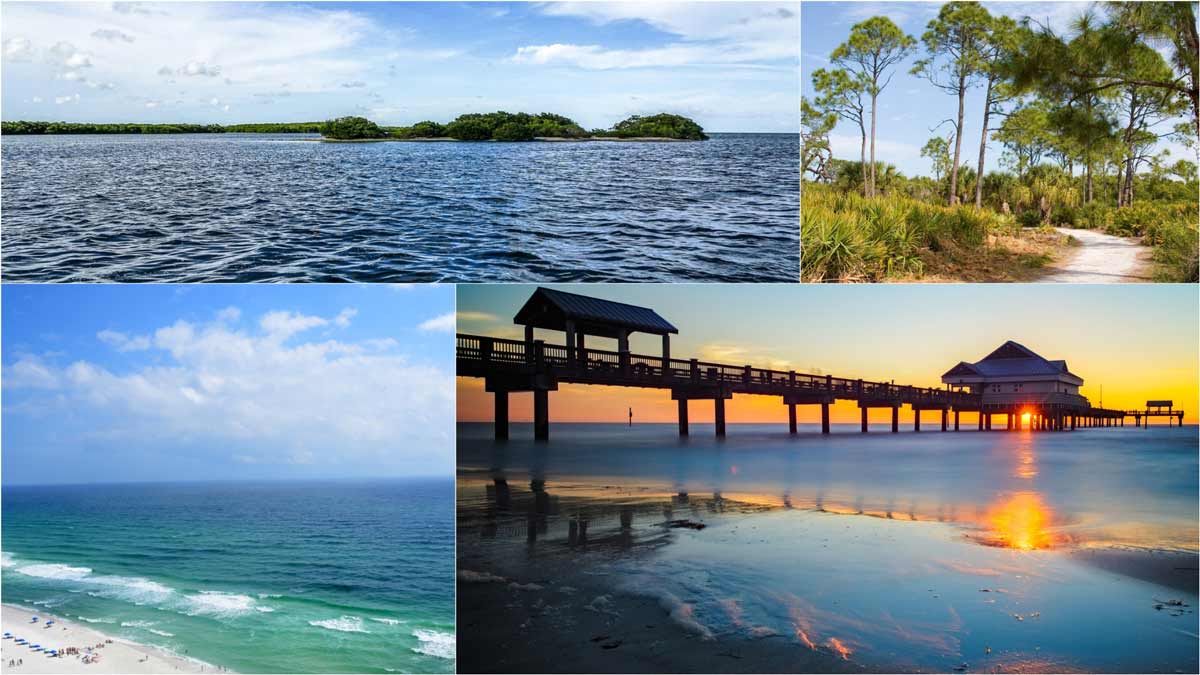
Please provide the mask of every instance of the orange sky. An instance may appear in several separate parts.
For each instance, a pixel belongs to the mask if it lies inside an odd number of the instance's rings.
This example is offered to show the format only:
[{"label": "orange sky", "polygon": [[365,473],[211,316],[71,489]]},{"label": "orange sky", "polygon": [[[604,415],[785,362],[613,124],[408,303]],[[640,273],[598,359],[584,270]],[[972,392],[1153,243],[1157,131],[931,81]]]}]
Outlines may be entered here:
[{"label": "orange sky", "polygon": [[[1200,398],[1196,286],[1147,284],[1134,286],[920,285],[615,285],[561,286],[566,290],[654,308],[681,330],[672,340],[672,355],[843,377],[873,379],[920,386],[940,386],[940,375],[961,360],[976,361],[1007,339],[1015,339],[1050,359],[1064,358],[1085,383],[1081,393],[1099,405],[1101,384],[1105,408],[1141,408],[1147,399],[1169,398],[1186,411],[1186,423],[1196,423]],[[624,422],[631,406],[635,422],[675,422],[677,406],[666,390],[564,384],[550,395],[551,422]],[[459,332],[517,338],[521,330],[510,320],[535,287],[522,285],[458,286]],[[779,397],[739,395],[726,402],[728,423],[787,423],[787,409]],[[480,378],[457,378],[458,421],[492,421],[492,401]],[[516,423],[532,421],[532,394],[514,394],[510,396],[510,419]],[[840,401],[831,407],[832,422],[858,422],[860,412],[853,401]],[[692,401],[688,413],[692,422],[712,422],[712,401]],[[642,336],[631,343],[634,353],[659,354],[658,337]],[[820,422],[819,405],[797,406],[800,422]],[[891,420],[888,408],[871,411],[870,421],[886,426]],[[940,414],[930,411],[922,415],[922,428],[937,428]],[[903,408],[900,425],[911,428],[913,411]],[[562,334],[539,331],[539,338],[561,343]],[[605,339],[589,341],[596,348],[614,348]],[[974,426],[975,416],[964,412],[961,424]]]}]

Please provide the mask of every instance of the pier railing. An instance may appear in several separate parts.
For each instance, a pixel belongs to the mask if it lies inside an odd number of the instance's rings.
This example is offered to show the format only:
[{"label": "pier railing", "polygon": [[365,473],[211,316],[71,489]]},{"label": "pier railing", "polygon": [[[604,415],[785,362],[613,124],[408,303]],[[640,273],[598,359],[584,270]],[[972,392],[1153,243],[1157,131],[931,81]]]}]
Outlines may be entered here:
[{"label": "pier railing", "polygon": [[772,369],[701,361],[697,359],[666,359],[662,357],[571,346],[464,334],[458,334],[456,339],[459,374],[481,376],[506,372],[523,373],[544,373],[569,381],[667,388],[708,385],[722,385],[741,392],[780,395],[823,395],[830,398],[849,399],[885,404],[890,402],[911,404],[915,406],[972,408],[980,406],[980,395],[940,388],[929,388]]}]

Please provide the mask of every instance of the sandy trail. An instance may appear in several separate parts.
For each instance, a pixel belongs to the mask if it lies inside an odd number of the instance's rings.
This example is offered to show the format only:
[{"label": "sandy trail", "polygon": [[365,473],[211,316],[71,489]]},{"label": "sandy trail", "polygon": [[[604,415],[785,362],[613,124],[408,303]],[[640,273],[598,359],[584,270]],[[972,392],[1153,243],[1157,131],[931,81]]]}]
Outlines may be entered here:
[{"label": "sandy trail", "polygon": [[1146,249],[1133,240],[1084,229],[1054,228],[1060,233],[1072,236],[1081,242],[1081,246],[1064,261],[1047,267],[1048,274],[1037,281],[1053,283],[1117,283],[1144,282],[1150,280],[1146,264],[1143,259]]},{"label": "sandy trail", "polygon": [[[6,604],[2,608],[3,631],[12,632],[14,637],[0,641],[0,656],[4,673],[56,674],[85,673],[101,674],[108,673],[134,674],[139,673],[215,673],[219,670],[192,660],[173,656],[159,651],[154,648],[125,641],[104,642],[108,636],[96,630],[65,620],[46,612],[33,612]],[[19,636],[42,646],[59,649],[72,646],[82,649],[91,646],[101,657],[98,663],[84,664],[78,656],[50,657],[29,647],[14,643]],[[53,619],[57,622],[50,628],[44,627],[47,619]],[[8,666],[9,660],[21,660],[21,665]],[[35,624],[30,620],[36,615],[40,621]]]}]

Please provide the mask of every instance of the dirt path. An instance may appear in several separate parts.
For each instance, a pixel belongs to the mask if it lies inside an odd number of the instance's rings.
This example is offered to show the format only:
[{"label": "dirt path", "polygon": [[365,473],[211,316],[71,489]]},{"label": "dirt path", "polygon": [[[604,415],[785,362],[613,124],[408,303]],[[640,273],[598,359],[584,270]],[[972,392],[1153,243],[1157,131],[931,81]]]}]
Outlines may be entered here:
[{"label": "dirt path", "polygon": [[1047,275],[1037,281],[1052,283],[1122,283],[1151,281],[1147,260],[1148,250],[1134,240],[1083,229],[1055,228],[1060,233],[1072,236],[1082,243],[1066,259],[1045,267]]}]

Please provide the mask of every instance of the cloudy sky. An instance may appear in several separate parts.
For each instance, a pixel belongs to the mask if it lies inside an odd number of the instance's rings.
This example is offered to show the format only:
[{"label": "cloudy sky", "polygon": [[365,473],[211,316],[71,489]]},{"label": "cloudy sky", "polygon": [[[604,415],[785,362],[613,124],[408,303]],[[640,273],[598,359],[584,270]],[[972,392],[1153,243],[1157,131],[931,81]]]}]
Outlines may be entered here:
[{"label": "cloudy sky", "polygon": [[3,290],[3,483],[12,484],[161,480],[446,475],[453,471],[453,287],[346,285],[170,285],[4,285]]},{"label": "cloudy sky", "polygon": [[[982,284],[913,285],[909,284],[698,284],[554,285],[567,291],[653,308],[680,330],[671,341],[672,357],[880,381],[939,388],[941,375],[961,360],[977,361],[1010,338],[1051,359],[1063,359],[1086,381],[1081,393],[1098,403],[1102,384],[1105,407],[1140,407],[1148,399],[1171,398],[1194,424],[1199,397],[1196,375],[1200,362],[1196,352],[1199,298],[1196,285],[1047,285],[1032,299],[1028,285]],[[550,397],[551,422],[624,422],[628,407],[633,407],[636,421],[675,422],[677,405],[664,390],[562,384]],[[511,320],[535,288],[527,285],[461,285],[457,300],[460,332],[523,339],[523,329]],[[786,409],[779,397],[735,396],[726,408],[730,422],[786,422]],[[456,383],[459,421],[491,421],[492,399],[478,378],[461,378]],[[639,354],[661,355],[660,337],[634,334],[630,350]],[[510,401],[512,420],[530,421],[532,395],[514,394]],[[838,401],[832,412],[835,422],[856,422],[860,413],[853,401]],[[689,412],[693,421],[712,421],[712,402],[694,401]],[[819,421],[818,406],[799,406],[798,413],[805,422]],[[616,350],[615,340],[588,337],[589,347]],[[538,331],[540,340],[562,344],[562,332]],[[876,409],[871,418],[890,419],[890,410]]]},{"label": "cloudy sky", "polygon": [[[933,136],[945,138],[952,133],[952,124],[938,124],[957,115],[957,98],[909,72],[914,62],[926,55],[920,40],[928,22],[937,16],[943,2],[810,2],[804,4],[802,12],[802,85],[804,97],[815,98],[811,77],[813,71],[830,66],[829,55],[840,44],[846,41],[853,25],[874,16],[886,16],[919,42],[917,51],[895,68],[895,75],[879,99],[876,139],[876,160],[894,164],[905,176],[932,175],[931,161],[920,156],[921,147]],[[992,15],[1006,15],[1019,20],[1027,15],[1063,34],[1068,31],[1071,21],[1097,2],[983,2]],[[979,86],[968,91],[965,101],[966,114],[961,160],[973,168],[977,165],[985,90]],[[861,139],[856,123],[841,120],[831,136],[835,158],[859,160]],[[989,141],[985,166],[988,171],[1001,170],[1000,158],[1003,148],[997,141]],[[1160,148],[1171,148],[1171,163],[1179,159],[1195,160],[1194,154],[1178,142],[1162,142]],[[1160,134],[1168,131],[1181,119],[1157,127]]]},{"label": "cloudy sky", "polygon": [[4,119],[224,123],[315,120],[356,113],[386,124],[408,124],[425,119],[447,121],[459,113],[497,110],[562,113],[590,128],[607,127],[629,115],[667,111],[690,116],[711,131],[798,131],[799,3],[169,3],[2,3]]}]

